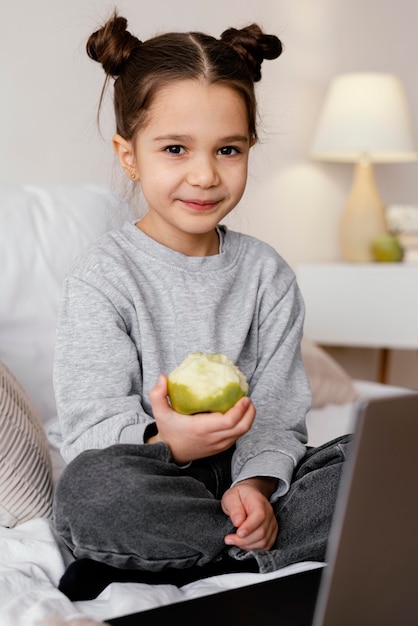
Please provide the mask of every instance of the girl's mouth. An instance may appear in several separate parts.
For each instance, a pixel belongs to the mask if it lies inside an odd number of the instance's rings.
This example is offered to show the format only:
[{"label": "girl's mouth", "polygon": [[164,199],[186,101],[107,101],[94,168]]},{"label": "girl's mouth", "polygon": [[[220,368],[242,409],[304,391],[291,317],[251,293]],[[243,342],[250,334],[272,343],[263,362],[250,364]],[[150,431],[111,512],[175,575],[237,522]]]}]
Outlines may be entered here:
[{"label": "girl's mouth", "polygon": [[219,204],[219,200],[201,200],[194,199],[190,200],[182,200],[182,203],[188,208],[194,211],[203,212],[212,210]]}]

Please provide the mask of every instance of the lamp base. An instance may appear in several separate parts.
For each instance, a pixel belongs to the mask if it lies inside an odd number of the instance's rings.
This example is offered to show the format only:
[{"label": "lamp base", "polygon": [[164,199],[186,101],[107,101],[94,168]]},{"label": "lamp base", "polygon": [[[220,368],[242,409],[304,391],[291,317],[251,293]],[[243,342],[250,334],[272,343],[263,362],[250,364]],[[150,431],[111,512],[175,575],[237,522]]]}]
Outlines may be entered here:
[{"label": "lamp base", "polygon": [[341,216],[340,225],[340,243],[344,261],[367,262],[374,261],[371,249],[371,243],[374,238],[388,231],[384,207],[375,182],[372,163],[367,158],[356,162],[352,185],[345,208]]}]

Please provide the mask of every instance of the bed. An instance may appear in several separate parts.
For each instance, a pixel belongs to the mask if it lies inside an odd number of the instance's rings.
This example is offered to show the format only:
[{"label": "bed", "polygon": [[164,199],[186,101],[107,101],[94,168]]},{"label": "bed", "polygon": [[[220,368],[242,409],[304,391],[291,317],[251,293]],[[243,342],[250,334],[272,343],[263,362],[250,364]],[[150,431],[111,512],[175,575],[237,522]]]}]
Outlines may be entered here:
[{"label": "bed", "polygon": [[[54,536],[51,520],[51,507],[54,485],[64,467],[59,452],[49,444],[46,432],[56,417],[52,383],[52,368],[56,317],[62,279],[73,259],[104,232],[134,217],[129,207],[117,193],[95,185],[55,186],[0,186],[0,569],[0,626],[36,626],[42,624],[79,624],[102,623],[116,617],[320,567],[321,563],[298,563],[269,574],[228,574],[197,581],[180,588],[170,585],[148,585],[137,583],[112,583],[94,601],[70,602],[57,588],[59,580],[72,557]],[[302,351],[313,393],[313,406],[307,417],[309,444],[316,446],[339,435],[354,431],[354,406],[361,398],[399,394],[399,388],[366,381],[354,380],[322,349],[304,336]]]}]

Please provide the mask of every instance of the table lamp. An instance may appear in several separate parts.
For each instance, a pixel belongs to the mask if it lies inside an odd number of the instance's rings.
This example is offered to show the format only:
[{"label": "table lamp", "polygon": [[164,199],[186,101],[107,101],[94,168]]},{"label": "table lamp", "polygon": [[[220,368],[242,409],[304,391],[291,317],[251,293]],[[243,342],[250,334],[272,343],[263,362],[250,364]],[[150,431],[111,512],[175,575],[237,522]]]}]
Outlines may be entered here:
[{"label": "table lamp", "polygon": [[376,185],[372,163],[387,163],[415,161],[418,155],[415,149],[408,105],[401,81],[395,75],[382,73],[348,73],[336,77],[331,84],[325,100],[312,146],[312,157],[320,160],[355,163],[353,179],[347,202],[342,214],[340,224],[340,242],[343,259],[347,261],[367,262],[372,260],[371,241],[388,230],[385,215],[385,208]]}]

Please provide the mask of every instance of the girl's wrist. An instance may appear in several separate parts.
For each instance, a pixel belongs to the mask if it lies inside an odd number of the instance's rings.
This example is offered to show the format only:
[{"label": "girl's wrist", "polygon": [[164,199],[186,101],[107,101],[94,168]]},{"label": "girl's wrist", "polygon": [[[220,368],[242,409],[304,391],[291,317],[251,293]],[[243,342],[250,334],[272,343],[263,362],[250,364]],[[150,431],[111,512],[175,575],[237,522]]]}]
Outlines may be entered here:
[{"label": "girl's wrist", "polygon": [[264,495],[268,499],[270,499],[271,495],[276,491],[278,482],[278,478],[263,476],[258,476],[252,478],[244,479],[240,484],[244,483],[252,487]]}]

